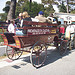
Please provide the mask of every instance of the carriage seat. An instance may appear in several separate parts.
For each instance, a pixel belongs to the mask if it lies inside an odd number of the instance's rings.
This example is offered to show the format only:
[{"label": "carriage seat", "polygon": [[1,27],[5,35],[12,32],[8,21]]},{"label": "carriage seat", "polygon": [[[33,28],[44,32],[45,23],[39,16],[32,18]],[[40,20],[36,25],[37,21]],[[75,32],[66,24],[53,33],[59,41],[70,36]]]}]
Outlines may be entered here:
[{"label": "carriage seat", "polygon": [[4,33],[4,35],[5,35],[7,39],[9,44],[15,43],[15,41],[13,37],[15,34],[13,33]]}]

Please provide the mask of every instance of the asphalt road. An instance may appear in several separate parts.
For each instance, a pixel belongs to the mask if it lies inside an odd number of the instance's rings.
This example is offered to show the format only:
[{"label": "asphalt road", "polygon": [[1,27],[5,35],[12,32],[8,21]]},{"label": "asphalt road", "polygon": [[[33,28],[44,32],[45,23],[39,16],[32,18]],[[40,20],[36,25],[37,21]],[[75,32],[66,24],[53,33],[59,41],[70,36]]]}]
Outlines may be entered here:
[{"label": "asphalt road", "polygon": [[0,46],[0,56],[4,56],[2,55],[6,54],[6,46]]},{"label": "asphalt road", "polygon": [[47,58],[45,64],[41,67],[37,69],[31,65],[33,64],[30,63],[29,56],[29,55],[21,57],[19,60],[13,61],[8,61],[7,63],[8,58],[1,60],[0,61],[0,75],[75,75],[75,50],[74,50],[69,51],[68,49],[67,54],[63,55],[65,56],[60,56],[57,50],[53,49],[49,50],[48,51]]}]

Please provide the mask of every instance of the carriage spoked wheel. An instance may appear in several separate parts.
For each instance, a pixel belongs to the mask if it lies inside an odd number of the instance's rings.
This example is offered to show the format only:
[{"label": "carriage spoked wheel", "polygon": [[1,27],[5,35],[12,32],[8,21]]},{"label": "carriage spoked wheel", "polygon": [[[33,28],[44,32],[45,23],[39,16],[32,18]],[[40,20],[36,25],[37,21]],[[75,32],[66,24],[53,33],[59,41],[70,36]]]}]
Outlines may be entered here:
[{"label": "carriage spoked wheel", "polygon": [[41,67],[44,63],[46,59],[47,53],[47,49],[44,43],[38,42],[36,42],[33,46],[31,50],[31,53],[30,60],[33,66],[37,68]]},{"label": "carriage spoked wheel", "polygon": [[75,50],[75,36],[73,39],[73,47]]},{"label": "carriage spoked wheel", "polygon": [[74,48],[75,50],[75,36],[72,41],[71,39],[71,44],[72,48]]},{"label": "carriage spoked wheel", "polygon": [[69,40],[67,44],[67,47],[68,45],[70,50],[71,50],[75,48],[75,38],[74,38],[70,40]]},{"label": "carriage spoked wheel", "polygon": [[22,55],[23,51],[20,51],[19,48],[15,48],[13,47],[7,46],[6,50],[6,54],[9,59],[14,60],[20,59],[18,58]]},{"label": "carriage spoked wheel", "polygon": [[60,55],[64,55],[66,53],[67,49],[67,42],[63,41],[62,42],[61,40],[59,49]]}]

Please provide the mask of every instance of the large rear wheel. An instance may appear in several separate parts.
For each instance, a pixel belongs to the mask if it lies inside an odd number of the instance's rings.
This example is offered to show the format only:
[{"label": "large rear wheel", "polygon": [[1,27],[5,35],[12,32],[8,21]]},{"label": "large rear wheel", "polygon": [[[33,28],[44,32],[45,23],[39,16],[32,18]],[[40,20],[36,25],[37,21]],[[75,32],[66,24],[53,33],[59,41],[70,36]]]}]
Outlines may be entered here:
[{"label": "large rear wheel", "polygon": [[31,52],[31,54],[30,59],[33,66],[37,68],[42,66],[44,63],[46,59],[47,53],[47,49],[44,43],[38,42],[32,47]]},{"label": "large rear wheel", "polygon": [[64,55],[66,53],[67,49],[67,42],[63,41],[62,42],[61,40],[59,49],[60,55]]},{"label": "large rear wheel", "polygon": [[71,41],[71,46],[74,50],[75,48],[75,36]]}]

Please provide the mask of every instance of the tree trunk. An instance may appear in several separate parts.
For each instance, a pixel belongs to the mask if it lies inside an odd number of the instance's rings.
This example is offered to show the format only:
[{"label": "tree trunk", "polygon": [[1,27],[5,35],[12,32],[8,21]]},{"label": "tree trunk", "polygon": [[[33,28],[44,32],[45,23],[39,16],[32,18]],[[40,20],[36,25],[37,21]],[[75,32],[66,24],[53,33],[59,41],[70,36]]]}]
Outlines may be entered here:
[{"label": "tree trunk", "polygon": [[69,5],[69,0],[67,0],[67,13],[69,13],[69,6],[68,3]]},{"label": "tree trunk", "polygon": [[16,4],[16,0],[11,0],[10,10],[9,11],[7,16],[7,20],[11,20],[15,18],[15,14]]},{"label": "tree trunk", "polygon": [[31,6],[32,0],[30,0],[30,12],[31,10]]}]

